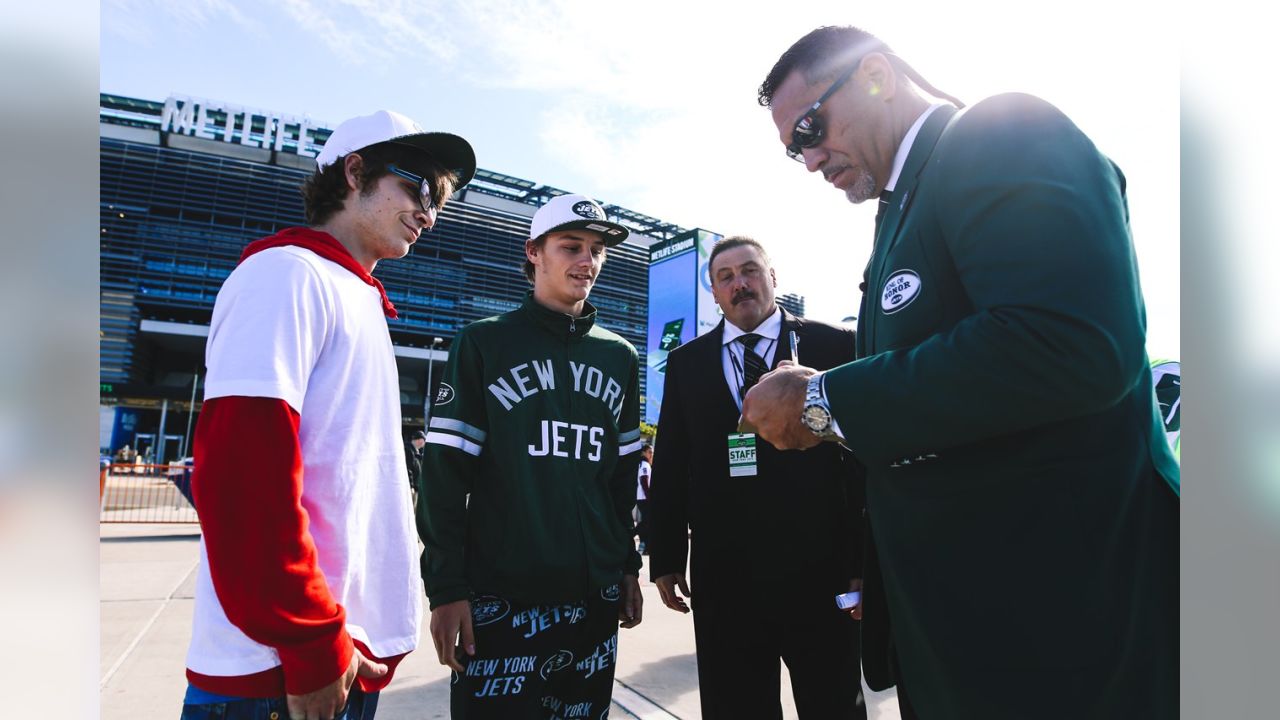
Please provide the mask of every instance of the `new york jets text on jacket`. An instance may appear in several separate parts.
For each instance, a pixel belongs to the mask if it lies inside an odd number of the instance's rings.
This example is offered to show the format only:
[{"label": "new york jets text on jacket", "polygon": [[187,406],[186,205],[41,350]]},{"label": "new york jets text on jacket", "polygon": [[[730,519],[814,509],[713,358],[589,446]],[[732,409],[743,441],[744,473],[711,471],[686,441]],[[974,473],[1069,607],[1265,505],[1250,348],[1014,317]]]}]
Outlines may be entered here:
[{"label": "new york jets text on jacket", "polygon": [[422,559],[424,582],[432,608],[484,592],[529,602],[557,602],[585,597],[590,590],[619,582],[623,573],[637,574],[642,561],[631,543],[635,476],[640,454],[637,351],[619,335],[595,325],[595,308],[588,303],[577,319],[539,305],[529,294],[519,309],[467,325],[456,337],[430,420],[421,477],[418,525],[425,547]]}]

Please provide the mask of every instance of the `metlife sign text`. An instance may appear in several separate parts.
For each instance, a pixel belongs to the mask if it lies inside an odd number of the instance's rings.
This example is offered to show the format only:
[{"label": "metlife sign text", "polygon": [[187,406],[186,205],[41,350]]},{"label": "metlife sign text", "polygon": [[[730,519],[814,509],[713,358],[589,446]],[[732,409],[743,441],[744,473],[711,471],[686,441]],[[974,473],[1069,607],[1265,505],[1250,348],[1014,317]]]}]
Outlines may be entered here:
[{"label": "metlife sign text", "polygon": [[314,158],[319,148],[315,142],[314,131],[328,129],[307,117],[298,117],[270,111],[255,110],[217,101],[171,96],[165,100],[161,118],[161,132],[178,133],[211,140],[221,140],[228,143],[235,142],[245,146],[280,151],[288,149],[300,156]]},{"label": "metlife sign text", "polygon": [[694,248],[695,239],[692,237],[685,239],[677,239],[675,242],[657,245],[651,249],[650,256],[651,263],[674,256]]}]

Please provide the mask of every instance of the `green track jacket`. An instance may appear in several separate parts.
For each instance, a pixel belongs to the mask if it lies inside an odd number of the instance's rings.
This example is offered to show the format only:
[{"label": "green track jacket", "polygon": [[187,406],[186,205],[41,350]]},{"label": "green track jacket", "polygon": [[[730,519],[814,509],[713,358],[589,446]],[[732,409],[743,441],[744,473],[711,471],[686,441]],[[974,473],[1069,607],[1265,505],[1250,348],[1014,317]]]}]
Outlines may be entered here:
[{"label": "green track jacket", "polygon": [[431,608],[484,593],[534,603],[580,600],[594,589],[617,583],[624,573],[637,575],[642,561],[633,546],[631,516],[641,441],[639,429],[638,360],[636,351],[623,337],[595,325],[596,309],[588,303],[584,315],[575,319],[537,304],[530,294],[519,309],[467,325],[456,337],[430,419],[419,485],[418,528],[423,541],[422,572]]}]

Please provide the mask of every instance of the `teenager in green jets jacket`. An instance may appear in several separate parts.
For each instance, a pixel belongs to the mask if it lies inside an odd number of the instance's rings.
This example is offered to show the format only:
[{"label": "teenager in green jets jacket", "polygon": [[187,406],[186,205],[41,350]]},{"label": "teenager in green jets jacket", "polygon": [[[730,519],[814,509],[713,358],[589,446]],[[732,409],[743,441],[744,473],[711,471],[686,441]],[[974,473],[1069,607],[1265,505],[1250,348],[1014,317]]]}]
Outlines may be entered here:
[{"label": "teenager in green jets jacket", "polygon": [[595,308],[586,301],[609,247],[627,238],[626,228],[606,220],[601,207],[582,195],[564,195],[551,200],[533,217],[524,270],[534,288],[518,309],[468,325],[456,336],[428,427],[417,519],[423,543],[422,572],[432,613],[431,632],[440,661],[457,673],[451,689],[454,718],[530,718],[599,715],[610,703],[618,627],[633,627],[641,621],[642,601],[637,578],[642,559],[632,545],[634,486],[640,452],[637,352],[625,339],[597,325]]}]

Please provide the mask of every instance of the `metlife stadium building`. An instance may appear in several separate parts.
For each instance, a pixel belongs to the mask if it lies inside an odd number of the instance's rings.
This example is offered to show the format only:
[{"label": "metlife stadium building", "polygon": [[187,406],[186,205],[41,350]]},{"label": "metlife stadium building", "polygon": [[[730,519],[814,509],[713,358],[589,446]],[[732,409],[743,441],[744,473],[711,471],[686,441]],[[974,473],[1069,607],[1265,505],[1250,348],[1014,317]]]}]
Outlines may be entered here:
[{"label": "metlife stadium building", "polygon": [[[331,133],[327,125],[311,119],[182,96],[159,101],[100,95],[100,392],[102,452],[114,452],[127,443],[161,463],[189,455],[189,440],[202,395],[205,341],[217,292],[248,242],[304,222],[299,184],[315,170],[314,158]],[[400,371],[401,403],[406,432],[423,426],[429,387],[440,376],[453,336],[467,323],[515,308],[529,288],[522,272],[523,246],[534,211],[549,199],[566,191],[481,168],[473,181],[449,201],[433,230],[420,238],[407,258],[379,264],[376,272],[400,314],[388,323]],[[600,310],[600,323],[633,342],[644,363],[663,338],[651,338],[650,297],[665,298],[657,331],[690,302],[698,303],[702,329],[708,324],[705,251],[718,236],[703,230],[690,230],[614,205],[602,204],[610,218],[633,230],[628,241],[610,250],[607,268],[590,299]],[[678,288],[650,282],[651,253],[674,246],[699,249],[700,261]],[[667,338],[660,355],[689,337],[699,325],[691,318],[680,338]],[[803,299],[779,298],[780,303],[803,314]],[[641,372],[641,393],[662,375]],[[656,423],[656,403],[642,405],[646,420]]]},{"label": "metlife stadium building", "polygon": [[[141,451],[150,447],[157,462],[187,455],[193,407],[199,412],[205,344],[215,296],[247,242],[304,222],[299,184],[315,170],[314,158],[331,130],[307,118],[253,110],[200,99],[173,96],[164,102],[100,95],[101,370],[102,450],[113,452],[126,443]],[[422,427],[430,374],[437,380],[454,334],[467,323],[517,307],[528,287],[520,268],[531,215],[544,201],[565,191],[484,169],[447,204],[432,232],[424,234],[406,259],[380,264],[376,271],[401,315],[388,323],[400,370],[402,412],[407,428]],[[600,323],[627,338],[644,354],[647,299],[648,244],[683,233],[685,229],[606,203],[609,218],[633,229],[632,239],[610,251],[608,269],[590,298],[600,311]]]}]

